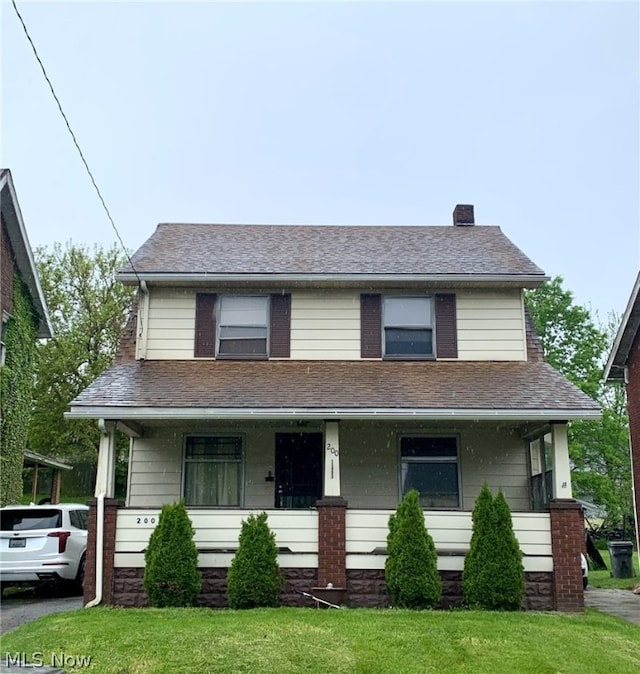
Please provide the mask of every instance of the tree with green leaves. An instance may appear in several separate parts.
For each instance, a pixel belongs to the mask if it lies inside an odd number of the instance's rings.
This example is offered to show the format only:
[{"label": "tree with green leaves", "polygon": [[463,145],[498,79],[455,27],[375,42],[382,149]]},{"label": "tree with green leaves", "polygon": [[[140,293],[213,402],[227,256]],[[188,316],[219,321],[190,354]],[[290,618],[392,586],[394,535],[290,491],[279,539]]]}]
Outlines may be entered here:
[{"label": "tree with green leaves", "polygon": [[116,281],[115,274],[126,263],[126,256],[115,245],[107,250],[97,246],[90,248],[69,243],[64,246],[56,242],[51,250],[41,247],[36,249],[35,254],[40,280],[49,309],[55,337],[38,345],[36,356],[36,382],[34,394],[34,411],[29,431],[29,448],[46,455],[76,461],[96,461],[99,442],[99,432],[93,420],[65,420],[63,415],[71,401],[112,363],[132,304],[133,290]]},{"label": "tree with green leaves", "polygon": [[283,583],[283,578],[277,562],[277,548],[274,534],[268,526],[266,511],[256,515],[252,514],[242,522],[238,549],[232,561],[227,577],[228,587],[227,592],[230,608],[238,609],[277,606],[280,602],[280,594]]},{"label": "tree with green leaves", "polygon": [[599,402],[604,413],[601,420],[572,422],[568,429],[569,451],[572,464],[572,481],[575,497],[596,503],[604,508],[612,525],[618,525],[624,515],[632,513],[631,473],[629,451],[628,422],[624,390],[621,385],[604,385],[602,380],[603,366],[612,344],[619,321],[612,316],[604,328],[597,326],[586,308],[574,304],[572,292],[564,289],[562,277],[556,277],[537,289],[526,291],[525,301],[540,339],[546,360],[579,388]]},{"label": "tree with green leaves", "polygon": [[161,511],[158,523],[151,535],[145,554],[144,586],[148,596],[150,605],[156,607],[188,607],[194,604],[202,585],[201,577],[197,567],[198,561],[198,552],[193,539],[194,531],[183,500],[179,502],[164,505]]},{"label": "tree with green leaves", "polygon": [[588,310],[581,306],[574,304],[573,294],[563,288],[563,278],[558,276],[535,289],[526,291],[525,300],[536,330],[541,342],[546,361],[553,367],[564,374],[571,382],[594,399],[601,388],[602,360],[608,345],[607,334],[596,326]]},{"label": "tree with green leaves", "polygon": [[385,563],[385,580],[390,598],[394,606],[413,609],[426,609],[436,607],[440,600],[442,588],[441,581],[437,567],[437,553],[433,539],[426,528],[424,514],[419,501],[419,492],[415,489],[408,492],[389,519],[389,532],[387,538],[387,559]]}]

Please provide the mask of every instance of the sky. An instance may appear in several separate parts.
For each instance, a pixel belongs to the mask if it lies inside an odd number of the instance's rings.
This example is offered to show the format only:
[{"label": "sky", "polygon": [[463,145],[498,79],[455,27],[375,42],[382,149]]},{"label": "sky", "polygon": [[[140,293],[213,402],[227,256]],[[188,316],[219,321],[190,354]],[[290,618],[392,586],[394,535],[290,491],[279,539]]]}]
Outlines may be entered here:
[{"label": "sky", "polygon": [[[153,232],[159,222],[323,224],[449,224],[457,203],[475,204],[476,224],[496,225],[550,276],[563,276],[565,287],[602,322],[624,310],[640,267],[640,3],[633,0],[618,2],[421,1],[393,2],[36,2],[15,0],[127,249],[133,253]],[[118,240],[92,185],[9,0],[0,0],[0,164],[11,171],[32,248],[64,243],[110,247]]]}]

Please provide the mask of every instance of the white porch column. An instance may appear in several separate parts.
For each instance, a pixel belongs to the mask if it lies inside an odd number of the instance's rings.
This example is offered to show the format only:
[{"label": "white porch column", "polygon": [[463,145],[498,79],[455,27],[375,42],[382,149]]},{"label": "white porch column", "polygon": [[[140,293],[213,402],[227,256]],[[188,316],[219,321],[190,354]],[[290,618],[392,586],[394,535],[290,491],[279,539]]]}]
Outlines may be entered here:
[{"label": "white porch column", "polygon": [[335,421],[326,421],[325,427],[324,473],[323,496],[340,496],[341,492],[340,487],[339,435],[339,423]]},{"label": "white porch column", "polygon": [[559,499],[572,499],[571,474],[567,435],[567,427],[565,423],[552,424],[553,462],[554,498]]},{"label": "white porch column", "polygon": [[116,423],[100,419],[98,423],[101,432],[98,461],[95,492],[96,497],[103,493],[106,498],[113,498],[115,493],[115,457],[116,453],[115,440],[115,435]]}]

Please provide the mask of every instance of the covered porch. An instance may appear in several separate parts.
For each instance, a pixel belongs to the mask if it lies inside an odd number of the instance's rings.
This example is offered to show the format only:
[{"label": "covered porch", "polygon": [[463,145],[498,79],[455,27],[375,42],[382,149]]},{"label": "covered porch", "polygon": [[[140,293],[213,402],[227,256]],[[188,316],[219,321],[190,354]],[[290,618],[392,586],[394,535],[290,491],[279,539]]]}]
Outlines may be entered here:
[{"label": "covered porch", "polygon": [[[110,570],[105,591],[111,603],[143,606],[144,551],[163,504],[185,497],[194,528],[203,580],[202,604],[224,607],[227,570],[236,551],[242,520],[252,513],[266,511],[279,548],[279,563],[287,580],[283,598],[287,604],[308,605],[302,594],[330,584],[344,590],[347,603],[353,606],[384,606],[388,603],[384,581],[387,523],[404,491],[417,486],[423,495],[426,524],[436,545],[443,584],[443,606],[458,606],[461,601],[461,574],[472,531],[471,512],[483,481],[495,491],[502,489],[511,505],[515,532],[521,546],[527,582],[526,608],[548,610],[563,606],[555,585],[562,545],[567,547],[567,535],[554,536],[554,531],[573,530],[564,558],[579,571],[579,553],[582,549],[579,505],[572,502],[566,424],[523,420],[492,421],[427,419],[351,419],[333,420],[309,419],[256,419],[132,422],[104,421],[96,495],[105,503],[103,532],[114,532],[104,548],[104,568]],[[113,498],[113,455],[117,430],[130,434],[131,450],[127,499],[118,504]],[[205,460],[203,485],[196,476],[203,455]],[[539,476],[545,475],[544,501],[540,501]],[[307,466],[300,481],[296,481],[295,466]],[[286,463],[279,454],[296,454],[293,462]],[[318,471],[316,480],[309,478],[309,466]],[[233,460],[219,462],[219,451]],[[201,443],[200,438],[224,439]]]}]

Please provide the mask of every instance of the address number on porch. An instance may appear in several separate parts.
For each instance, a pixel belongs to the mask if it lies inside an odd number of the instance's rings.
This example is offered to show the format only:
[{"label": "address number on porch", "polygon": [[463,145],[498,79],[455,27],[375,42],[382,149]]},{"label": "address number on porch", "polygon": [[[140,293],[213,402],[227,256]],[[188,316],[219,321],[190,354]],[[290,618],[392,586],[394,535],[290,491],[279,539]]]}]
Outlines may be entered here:
[{"label": "address number on porch", "polygon": [[136,519],[136,523],[137,525],[156,524],[156,517],[137,517]]}]

